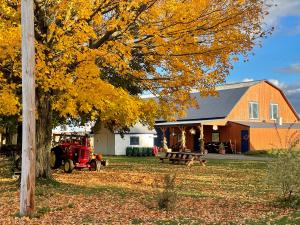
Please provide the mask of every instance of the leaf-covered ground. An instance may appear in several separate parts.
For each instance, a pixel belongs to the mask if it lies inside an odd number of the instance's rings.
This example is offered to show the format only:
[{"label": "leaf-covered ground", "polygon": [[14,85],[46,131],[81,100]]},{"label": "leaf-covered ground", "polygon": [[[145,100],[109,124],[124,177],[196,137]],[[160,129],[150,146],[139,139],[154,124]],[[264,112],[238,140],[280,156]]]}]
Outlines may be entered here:
[{"label": "leaf-covered ground", "polygon": [[[6,159],[1,158],[0,163],[0,224],[268,224],[300,224],[300,213],[295,209],[275,206],[274,201],[276,194],[273,187],[266,186],[265,178],[268,162],[256,161],[246,161],[210,160],[205,167],[198,165],[187,167],[183,165],[163,164],[156,158],[143,158],[111,157],[109,167],[102,167],[102,172],[75,171],[71,174],[66,174],[59,170],[53,172],[53,180],[37,180],[36,199],[36,214],[31,218],[18,218],[19,196],[19,190],[17,181],[11,177],[10,164]],[[164,174],[175,173],[177,177],[176,182],[176,190],[179,196],[175,210],[168,212],[159,210],[157,204],[157,197],[162,187]]]}]

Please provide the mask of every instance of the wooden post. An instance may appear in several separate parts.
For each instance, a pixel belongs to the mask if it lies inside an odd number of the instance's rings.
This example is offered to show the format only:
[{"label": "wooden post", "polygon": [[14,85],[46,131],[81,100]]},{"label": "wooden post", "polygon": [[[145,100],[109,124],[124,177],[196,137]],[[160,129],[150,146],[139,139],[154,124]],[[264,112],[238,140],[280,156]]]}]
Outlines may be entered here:
[{"label": "wooden post", "polygon": [[163,134],[163,142],[162,140],[163,144],[162,142],[163,146],[163,150],[166,152],[169,152],[170,151],[167,145],[167,139],[165,134],[167,129],[168,128],[163,127],[159,128],[162,130]]},{"label": "wooden post", "polygon": [[199,124],[198,128],[200,132],[199,143],[200,147],[199,145],[200,149],[200,153],[204,154],[205,149],[204,142],[204,138],[203,125],[201,124]]},{"label": "wooden post", "polygon": [[185,131],[185,127],[180,127],[181,133],[181,151],[185,151],[186,147],[186,140]]},{"label": "wooden post", "polygon": [[21,14],[22,36],[22,105],[23,109],[22,116],[23,121],[22,132],[22,167],[21,176],[20,199],[20,216],[29,216],[33,213],[35,205],[34,194],[35,196],[35,170],[36,154],[35,131],[35,79],[34,75],[35,61],[34,36],[34,19],[33,0],[21,0]]}]

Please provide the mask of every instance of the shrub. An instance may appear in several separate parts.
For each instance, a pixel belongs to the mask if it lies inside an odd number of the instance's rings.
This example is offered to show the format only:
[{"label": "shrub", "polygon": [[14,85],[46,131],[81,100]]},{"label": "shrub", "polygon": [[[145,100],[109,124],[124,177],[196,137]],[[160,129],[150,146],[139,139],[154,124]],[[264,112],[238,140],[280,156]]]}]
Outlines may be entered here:
[{"label": "shrub", "polygon": [[147,148],[147,156],[152,156],[152,149],[151,148]]},{"label": "shrub", "polygon": [[126,156],[132,156],[133,150],[133,148],[131,147],[127,147],[126,150]]},{"label": "shrub", "polygon": [[292,148],[287,149],[289,150],[283,150],[278,153],[274,163],[271,163],[269,167],[268,182],[276,187],[278,192],[279,192],[284,200],[289,202],[296,197],[300,197],[300,152]]},{"label": "shrub", "polygon": [[139,148],[137,147],[133,147],[132,156],[138,156],[138,154]]},{"label": "shrub", "polygon": [[145,148],[142,148],[142,156],[147,156],[147,148],[143,147]]},{"label": "shrub", "polygon": [[164,177],[164,187],[163,191],[159,193],[158,198],[158,206],[160,209],[170,211],[174,209],[176,205],[177,199],[177,194],[175,190],[175,184],[176,176],[175,174],[171,175],[169,174]]},{"label": "shrub", "polygon": [[145,156],[152,156],[152,148],[148,147],[127,147],[126,150],[126,156],[140,156],[138,157]]}]

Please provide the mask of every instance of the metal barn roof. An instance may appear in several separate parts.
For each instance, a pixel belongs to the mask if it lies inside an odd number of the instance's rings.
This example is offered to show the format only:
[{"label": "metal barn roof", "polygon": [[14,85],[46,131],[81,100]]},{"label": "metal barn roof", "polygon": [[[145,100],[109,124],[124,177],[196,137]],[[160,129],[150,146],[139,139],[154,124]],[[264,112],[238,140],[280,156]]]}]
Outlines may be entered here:
[{"label": "metal barn roof", "polygon": [[[218,92],[218,96],[201,97],[199,92],[191,93],[191,96],[195,98],[200,108],[191,108],[187,110],[186,117],[178,118],[177,121],[199,120],[218,119],[226,118],[236,104],[249,88],[250,87],[257,84],[262,81],[253,81],[249,82],[243,82],[223,85],[216,88]],[[161,120],[157,120],[157,125],[165,121]]]}]

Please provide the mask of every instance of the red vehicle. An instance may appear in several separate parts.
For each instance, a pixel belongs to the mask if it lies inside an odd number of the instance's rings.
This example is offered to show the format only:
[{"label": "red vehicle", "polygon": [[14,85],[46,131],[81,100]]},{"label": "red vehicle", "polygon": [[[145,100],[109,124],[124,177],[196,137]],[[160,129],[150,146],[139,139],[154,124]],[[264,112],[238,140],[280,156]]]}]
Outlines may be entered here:
[{"label": "red vehicle", "polygon": [[[72,135],[64,135],[60,136],[59,145],[51,149],[50,162],[51,169],[55,169],[63,166],[65,172],[70,173],[75,169],[79,169],[86,168],[90,169],[92,171],[100,171],[101,164],[106,164],[106,162],[101,159],[98,155],[92,153],[92,150],[88,136]],[[55,141],[55,136],[54,139]]]}]

